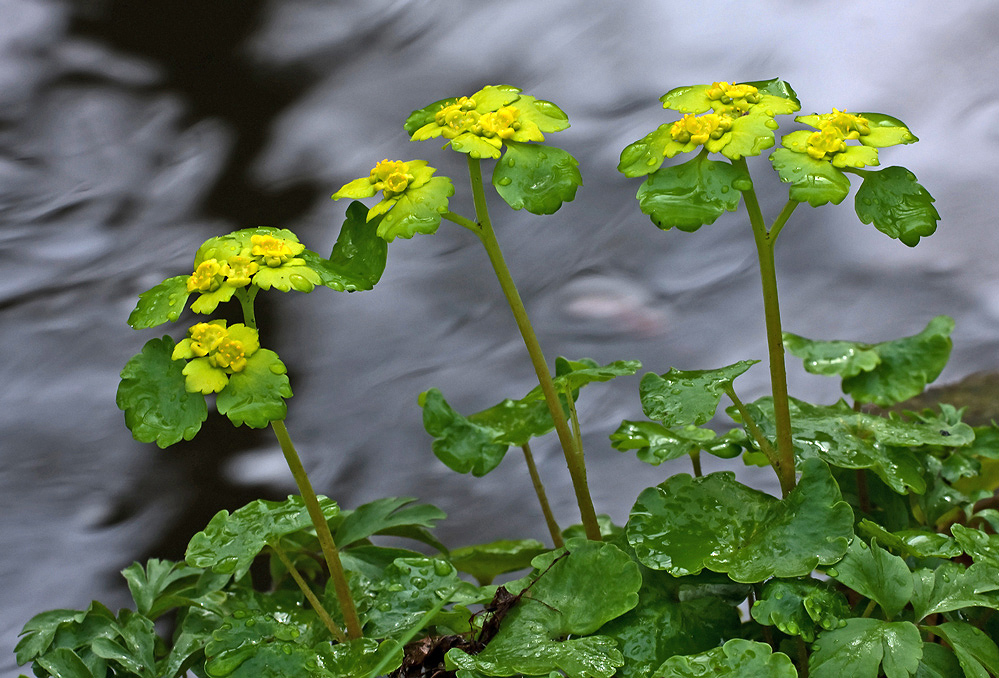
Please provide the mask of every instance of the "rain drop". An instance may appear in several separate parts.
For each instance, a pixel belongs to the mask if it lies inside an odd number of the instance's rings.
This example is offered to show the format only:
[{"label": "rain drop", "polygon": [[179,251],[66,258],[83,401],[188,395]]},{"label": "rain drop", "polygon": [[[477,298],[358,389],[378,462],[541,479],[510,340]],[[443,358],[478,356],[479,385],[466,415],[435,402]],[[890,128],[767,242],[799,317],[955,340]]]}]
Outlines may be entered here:
[{"label": "rain drop", "polygon": [[501,177],[497,182],[498,185],[503,186],[508,186],[512,183],[512,179],[508,177]]}]

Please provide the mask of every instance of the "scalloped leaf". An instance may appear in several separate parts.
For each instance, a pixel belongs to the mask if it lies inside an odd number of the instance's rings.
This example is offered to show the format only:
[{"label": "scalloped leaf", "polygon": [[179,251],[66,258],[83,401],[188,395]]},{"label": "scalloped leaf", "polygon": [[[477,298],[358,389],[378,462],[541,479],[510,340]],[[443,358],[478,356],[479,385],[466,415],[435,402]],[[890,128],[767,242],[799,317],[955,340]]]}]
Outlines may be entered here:
[{"label": "scalloped leaf", "polygon": [[879,171],[865,172],[864,180],[857,192],[855,199],[855,208],[858,216],[864,224],[873,224],[880,231],[912,247],[918,244],[920,238],[934,234],[940,216],[932,204],[935,200],[916,180],[915,175],[904,167],[892,166]]},{"label": "scalloped leaf", "polygon": [[884,114],[867,112],[854,114],[867,119],[869,123],[870,133],[862,136],[857,140],[863,145],[881,148],[902,144],[908,144],[915,143],[918,139],[901,120]]},{"label": "scalloped leaf", "polygon": [[135,439],[141,442],[155,442],[161,449],[183,440],[189,440],[194,437],[207,417],[207,405],[203,394],[187,392],[185,385],[184,361],[174,361],[171,357],[175,344],[170,336],[147,341],[140,353],[130,359],[121,372],[121,379],[116,396],[116,405],[125,413],[125,422]]},{"label": "scalloped leaf", "polygon": [[807,577],[802,579],[772,579],[765,584],[751,610],[752,617],[761,624],[775,626],[783,633],[793,636],[799,636],[808,643],[813,642],[819,632],[841,627],[852,614],[847,599],[828,582]]},{"label": "scalloped leaf", "polygon": [[582,180],[577,161],[571,154],[561,149],[549,146],[506,141],[506,150],[493,171],[492,182],[497,192],[509,206],[515,210],[525,209],[531,213],[539,215],[555,213],[565,202],[573,200]]},{"label": "scalloped leaf", "polygon": [[737,160],[744,156],[756,156],[775,145],[775,131],[778,127],[778,123],[773,119],[774,112],[762,105],[755,105],[747,113],[733,120],[731,129],[716,142],[710,139],[706,144],[707,149],[714,151],[717,146],[721,146],[720,151],[723,155],[733,160]]},{"label": "scalloped leaf", "polygon": [[911,622],[894,622],[865,618],[851,618],[843,627],[820,634],[809,660],[809,678],[876,678],[880,675],[879,666],[887,678],[909,678],[917,670],[923,651],[923,643],[918,628]]},{"label": "scalloped leaf", "polygon": [[789,188],[789,199],[801,202],[806,202],[813,207],[818,207],[829,203],[840,204],[850,192],[850,180],[840,169],[825,161],[815,159],[805,154],[792,151],[786,148],[777,148],[770,156],[770,161],[782,182],[792,184]]},{"label": "scalloped leaf", "polygon": [[637,198],[642,212],[648,215],[656,226],[663,230],[675,227],[682,231],[693,232],[703,225],[711,224],[726,211],[736,211],[742,196],[741,191],[751,187],[752,183],[747,172],[727,162],[709,160],[707,153],[703,152],[683,164],[661,168],[650,175],[638,190]]},{"label": "scalloped leaf", "polygon": [[[232,575],[237,580],[247,573],[253,561],[269,542],[274,542],[284,536],[312,526],[312,522],[302,497],[290,495],[287,500],[281,502],[256,500],[230,514],[225,510],[219,511],[211,520],[204,530],[194,535],[186,549],[186,563],[193,567],[210,568],[213,572]],[[323,515],[329,520],[337,516],[340,510],[334,501],[320,496],[319,501]]]},{"label": "scalloped leaf", "polygon": [[734,380],[759,360],[744,360],[718,369],[682,371],[672,368],[663,375],[648,373],[641,379],[640,394],[643,411],[649,419],[659,421],[669,428],[683,427],[689,425],[699,426],[708,422],[714,417],[722,395],[731,388]]},{"label": "scalloped leaf", "polygon": [[190,275],[181,275],[169,278],[139,295],[139,301],[129,316],[127,322],[134,329],[145,329],[155,327],[168,322],[176,321],[185,308],[190,294],[187,289],[187,281]]},{"label": "scalloped leaf", "polygon": [[535,557],[548,550],[541,542],[532,539],[522,540],[500,540],[484,544],[463,547],[452,550],[449,555],[450,562],[460,571],[471,575],[482,585],[489,585],[496,576],[527,568]]},{"label": "scalloped leaf", "polygon": [[871,547],[859,539],[854,539],[844,557],[829,574],[835,579],[860,594],[877,602],[889,619],[895,617],[909,601],[913,593],[912,576],[909,568],[901,557],[889,553],[872,540]]},{"label": "scalloped leaf", "polygon": [[246,425],[252,428],[264,428],[274,421],[284,420],[288,411],[285,400],[293,395],[287,375],[287,369],[276,353],[267,349],[258,349],[247,361],[244,369],[231,375],[227,384],[216,396],[216,407],[220,413],[226,415],[235,426]]},{"label": "scalloped leaf", "polygon": [[434,234],[441,223],[441,215],[448,209],[448,198],[454,195],[454,186],[448,177],[433,177],[423,185],[410,189],[398,197],[394,205],[382,218],[376,229],[377,236],[391,243],[396,237],[411,238],[417,233]]},{"label": "scalloped leaf", "polygon": [[804,361],[804,369],[810,373],[828,376],[836,375],[848,378],[875,369],[882,360],[876,345],[840,340],[825,341],[813,340],[788,332],[783,332],[783,344],[786,350]]},{"label": "scalloped leaf", "polygon": [[737,638],[728,641],[722,646],[692,656],[677,656],[670,658],[651,674],[657,678],[699,678],[703,676],[712,676],[718,678],[797,678],[797,672],[789,657],[782,653],[774,653],[768,644]]},{"label": "scalloped leaf", "polygon": [[[575,400],[579,389],[593,382],[605,382],[620,376],[628,376],[636,373],[641,367],[641,362],[634,360],[621,360],[612,362],[602,366],[590,358],[582,358],[577,361],[558,356],[555,361],[555,375],[553,379],[553,384],[557,392],[561,393],[572,392]],[[526,403],[535,400],[541,400],[544,396],[540,386],[536,386],[523,399]]]},{"label": "scalloped leaf", "polygon": [[623,452],[635,449],[639,460],[657,466],[664,462],[698,452],[702,450],[721,458],[733,458],[741,453],[746,442],[746,434],[740,429],[733,429],[721,437],[711,429],[690,426],[674,429],[668,428],[656,422],[638,422],[625,420],[610,437],[613,448]]},{"label": "scalloped leaf", "polygon": [[808,575],[818,564],[833,564],[842,557],[853,534],[853,511],[842,499],[838,486],[825,463],[812,459],[801,463],[802,477],[795,489],[784,499],[780,500],[739,483],[732,472],[720,472],[694,479],[685,474],[675,475],[660,485],[643,491],[632,509],[627,526],[628,540],[635,549],[639,561],[653,569],[665,570],[676,576],[698,573],[704,568],[717,572],[726,572],[734,581],[750,583],[762,581],[771,577],[794,577]]}]

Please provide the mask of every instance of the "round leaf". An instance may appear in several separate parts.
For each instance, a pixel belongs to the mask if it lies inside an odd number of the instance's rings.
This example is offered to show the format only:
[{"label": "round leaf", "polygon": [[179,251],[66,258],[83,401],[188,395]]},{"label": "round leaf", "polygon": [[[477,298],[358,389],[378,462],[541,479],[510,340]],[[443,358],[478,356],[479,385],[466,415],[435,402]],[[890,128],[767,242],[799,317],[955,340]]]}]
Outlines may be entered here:
[{"label": "round leaf", "polygon": [[786,148],[778,148],[770,156],[770,161],[782,182],[790,183],[789,198],[799,202],[807,202],[813,207],[818,207],[828,203],[839,204],[848,195],[850,188],[850,181],[844,173],[829,162],[815,159],[805,154],[792,151]]},{"label": "round leaf", "polygon": [[492,182],[499,195],[515,210],[524,209],[534,214],[551,214],[557,211],[563,203],[573,200],[577,189],[582,183],[577,160],[565,150],[543,145],[507,141],[505,152],[493,171]]},{"label": "round leaf", "polygon": [[454,186],[447,177],[434,177],[421,186],[409,189],[399,197],[392,208],[384,215],[376,229],[377,235],[388,242],[392,242],[396,237],[411,238],[417,233],[428,234],[435,233],[440,224],[442,213],[448,209],[448,198],[454,194]]},{"label": "round leaf", "polygon": [[823,632],[819,637],[809,660],[809,678],[842,678],[846,676],[878,677],[880,667],[888,678],[907,678],[916,672],[923,650],[923,644],[918,628],[910,622],[889,622],[877,619],[863,618],[851,618],[843,628]]},{"label": "round leaf", "polygon": [[774,653],[768,644],[738,638],[727,641],[724,645],[696,655],[671,657],[650,675],[660,678],[700,678],[704,676],[711,676],[717,678],[797,678],[797,672],[788,656],[781,653]]},{"label": "round leaf", "polygon": [[264,428],[274,421],[283,420],[287,413],[287,406],[284,399],[291,397],[292,392],[286,372],[286,368],[275,353],[267,349],[260,349],[248,358],[244,369],[231,375],[227,385],[217,394],[216,405],[219,412],[227,416],[233,424],[237,426],[245,424],[252,428]]},{"label": "round leaf", "polygon": [[644,413],[650,419],[660,421],[667,427],[679,427],[692,424],[698,426],[706,423],[713,418],[723,393],[732,386],[734,379],[748,370],[758,360],[746,360],[724,367],[711,370],[701,370],[683,371],[672,368],[662,376],[651,373],[645,374],[640,385],[640,396]]},{"label": "round leaf", "polygon": [[642,212],[648,215],[659,228],[667,230],[673,227],[689,232],[695,231],[703,225],[712,223],[726,211],[736,211],[742,196],[740,191],[751,187],[752,183],[746,172],[726,162],[708,160],[707,153],[702,153],[686,163],[662,168],[650,175],[640,188],[637,195]]},{"label": "round leaf", "polygon": [[890,237],[898,239],[910,247],[917,245],[920,238],[931,235],[935,232],[939,214],[933,206],[934,198],[916,181],[916,177],[905,168],[894,166],[882,170],[864,173],[864,180],[855,197],[855,209],[861,221],[866,224],[873,223],[876,228]]}]

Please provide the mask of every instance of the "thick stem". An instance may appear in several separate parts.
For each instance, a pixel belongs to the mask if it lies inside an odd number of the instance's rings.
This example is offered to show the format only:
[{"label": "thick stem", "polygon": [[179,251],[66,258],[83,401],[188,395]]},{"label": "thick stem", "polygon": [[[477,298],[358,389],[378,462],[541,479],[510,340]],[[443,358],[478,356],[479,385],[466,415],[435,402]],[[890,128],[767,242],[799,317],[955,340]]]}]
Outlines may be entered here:
[{"label": "thick stem", "polygon": [[327,521],[321,509],[316,495],[286,428],[283,421],[277,420],[270,423],[277,437],[286,460],[310,515],[333,582],[338,601],[346,624],[349,638],[353,639],[362,637],[361,626],[349,588],[343,567]]},{"label": "thick stem", "polygon": [[692,464],[694,476],[699,478],[703,475],[700,457],[700,449],[689,454]]},{"label": "thick stem", "polygon": [[270,547],[278,557],[324,624],[338,642],[346,642],[347,638],[343,632],[336,624],[302,576],[282,548],[276,543],[269,543]]},{"label": "thick stem", "polygon": [[552,380],[550,372],[522,301],[504,259],[490,220],[483,185],[480,163],[478,159],[468,156],[468,164],[479,235],[524,341],[539,380],[539,383],[552,416],[570,474],[581,516],[581,520],[588,538],[599,541],[601,536],[587,482],[585,465],[578,451]]},{"label": "thick stem", "polygon": [[[789,202],[774,225],[773,232],[767,230],[754,188],[750,187],[743,195],[752,227],[759,262],[763,294],[772,390],[775,417],[778,466],[777,470],[784,496],[795,486],[795,471],[785,364],[774,257],[775,237],[798,203],[794,201]],[[748,168],[744,157],[733,163],[748,173]]]},{"label": "thick stem", "polygon": [[561,531],[555,519],[553,514],[531,450],[529,444],[525,443],[522,448],[535,491],[540,503],[542,511],[554,545],[555,549],[562,548],[564,544],[561,534]]},{"label": "thick stem", "polygon": [[251,284],[248,288],[244,288],[237,289],[235,295],[240,304],[244,319],[244,323],[248,328],[256,329],[254,305],[254,299],[260,288]]}]

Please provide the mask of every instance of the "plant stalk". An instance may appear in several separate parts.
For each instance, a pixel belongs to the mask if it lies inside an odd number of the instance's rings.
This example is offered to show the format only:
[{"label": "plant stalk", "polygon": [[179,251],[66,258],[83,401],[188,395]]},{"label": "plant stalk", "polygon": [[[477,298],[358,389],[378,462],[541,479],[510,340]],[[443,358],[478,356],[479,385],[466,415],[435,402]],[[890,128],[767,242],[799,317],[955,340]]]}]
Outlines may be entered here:
[{"label": "plant stalk", "polygon": [[318,598],[301,575],[283,549],[276,542],[268,544],[281,561],[307,599],[314,610],[335,639],[339,642],[346,642],[347,638],[343,631],[339,628],[329,614],[322,605]]},{"label": "plant stalk", "polygon": [[342,564],[327,521],[320,507],[318,499],[282,420],[274,420],[271,425],[277,437],[286,460],[308,510],[311,519],[316,530],[318,539],[326,561],[347,629],[348,638],[353,639],[362,637],[361,626]]},{"label": "plant stalk", "polygon": [[[797,201],[789,201],[774,224],[772,230],[767,230],[754,188],[750,187],[743,195],[753,232],[759,262],[763,295],[776,431],[777,471],[784,496],[796,485],[786,373],[774,256],[774,247],[777,235],[797,205]],[[744,157],[732,162],[748,174],[747,164]]]},{"label": "plant stalk", "polygon": [[522,448],[535,491],[540,503],[543,514],[552,539],[553,543],[555,549],[562,548],[564,544],[561,534],[561,531],[555,519],[553,514],[531,450],[529,444],[525,443]]},{"label": "plant stalk", "polygon": [[765,437],[741,400],[736,394],[733,387],[730,385],[724,390],[732,401],[740,415],[746,428],[768,460],[775,471],[781,484],[782,496],[786,497],[795,486],[784,487],[785,476],[780,473],[779,469],[780,465],[778,456],[770,441]]},{"label": "plant stalk", "polygon": [[549,369],[525,308],[504,259],[493,229],[487,207],[479,159],[467,155],[470,179],[478,226],[478,235],[485,248],[502,290],[513,313],[515,321],[521,333],[553,419],[572,481],[584,528],[588,539],[599,541],[601,536],[587,481],[585,465],[576,445],[554,386]]}]

